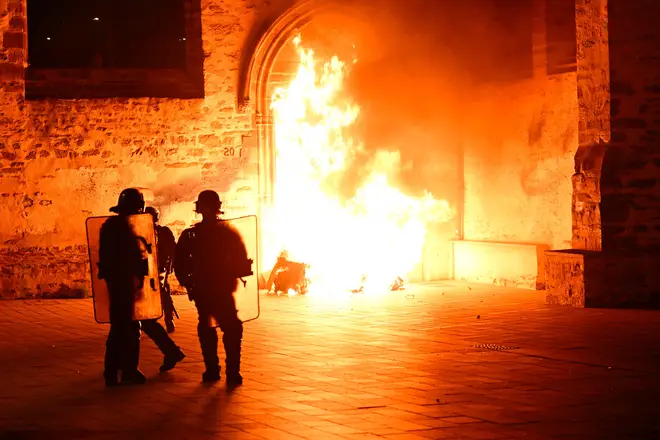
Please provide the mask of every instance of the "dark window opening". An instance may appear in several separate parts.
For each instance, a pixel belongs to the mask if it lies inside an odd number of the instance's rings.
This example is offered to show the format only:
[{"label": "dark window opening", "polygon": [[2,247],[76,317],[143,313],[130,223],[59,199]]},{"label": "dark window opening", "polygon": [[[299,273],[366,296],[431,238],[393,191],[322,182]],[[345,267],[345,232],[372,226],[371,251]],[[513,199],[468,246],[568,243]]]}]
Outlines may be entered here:
[{"label": "dark window opening", "polygon": [[498,0],[494,2],[495,8],[492,19],[494,28],[489,40],[484,42],[486,49],[483,53],[490,53],[491,59],[496,72],[496,79],[509,80],[527,79],[533,77],[533,7],[532,0]]},{"label": "dark window opening", "polygon": [[576,39],[576,17],[575,0],[546,0],[546,41],[547,75],[567,73],[576,71],[577,42]]},{"label": "dark window opening", "polygon": [[28,28],[28,60],[31,68],[56,68],[60,69],[83,68],[140,69],[186,68],[186,25],[184,15],[184,0],[27,0]]}]

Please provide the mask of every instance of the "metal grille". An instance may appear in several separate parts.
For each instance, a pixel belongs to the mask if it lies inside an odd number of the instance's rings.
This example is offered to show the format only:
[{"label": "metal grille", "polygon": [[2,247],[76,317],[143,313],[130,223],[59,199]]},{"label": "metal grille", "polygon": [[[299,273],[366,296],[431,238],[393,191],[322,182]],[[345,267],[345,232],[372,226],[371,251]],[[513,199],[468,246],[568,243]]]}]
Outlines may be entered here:
[{"label": "metal grille", "polygon": [[505,351],[518,349],[520,347],[514,346],[507,346],[495,344],[478,344],[474,346],[476,348],[489,350],[494,351]]}]

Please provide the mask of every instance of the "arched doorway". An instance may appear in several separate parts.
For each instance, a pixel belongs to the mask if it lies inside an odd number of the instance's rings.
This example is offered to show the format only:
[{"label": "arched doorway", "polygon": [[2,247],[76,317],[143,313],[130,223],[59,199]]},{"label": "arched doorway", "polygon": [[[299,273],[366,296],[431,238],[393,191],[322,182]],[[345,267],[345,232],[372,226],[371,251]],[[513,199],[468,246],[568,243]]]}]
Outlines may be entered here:
[{"label": "arched doorway", "polygon": [[[238,98],[238,107],[250,107],[253,112],[259,157],[259,192],[262,202],[267,204],[272,202],[275,167],[275,147],[273,139],[272,112],[270,105],[274,84],[271,77],[286,72],[278,72],[276,66],[280,57],[294,36],[314,22],[331,22],[333,17],[340,17],[343,23],[354,22],[361,19],[355,16],[355,11],[349,10],[350,2],[319,0],[309,0],[300,3],[290,8],[275,21],[270,26],[261,37],[246,68],[241,74],[239,81],[240,92]],[[292,56],[289,46],[289,53],[284,56]]]},{"label": "arched doorway", "polygon": [[[315,1],[311,0],[295,5],[280,16],[263,34],[256,45],[250,60],[241,73],[238,106],[251,110],[254,116],[254,131],[259,160],[259,201],[262,212],[274,204],[278,196],[275,189],[277,179],[276,140],[271,102],[275,89],[289,83],[300,61],[292,40],[301,33],[304,47],[314,49],[321,59],[328,59],[333,55],[338,55],[341,60],[351,62],[352,53],[357,53],[358,65],[371,62],[370,72],[359,80],[360,84],[351,86],[354,92],[366,95],[357,97],[357,101],[378,95],[380,90],[397,85],[391,78],[379,78],[379,69],[387,70],[389,65],[398,62],[395,57],[382,55],[385,45],[380,40],[388,20],[378,20],[378,31],[372,25],[376,20],[367,13],[365,8],[356,3],[339,1]],[[372,133],[382,130],[394,135],[390,145],[386,145],[382,150],[394,149],[406,142],[410,152],[414,149],[430,152],[441,142],[426,130],[406,124],[404,117],[396,124],[389,124],[383,118],[366,129]],[[448,148],[444,146],[433,154],[444,154],[445,161],[435,163],[435,170],[427,166],[425,178],[429,183],[428,174],[445,172],[451,167],[451,178],[440,178],[454,199],[462,176],[456,160],[456,144]],[[406,90],[405,85],[398,93],[399,105],[403,105],[408,118],[414,118],[419,107],[425,107],[426,116],[438,117],[431,108],[435,105],[428,96],[420,96],[420,90]],[[448,278],[449,266],[449,240],[454,238],[457,228],[453,220],[444,225],[441,241],[446,248],[445,261],[432,265],[448,275],[438,274],[420,267],[416,269],[416,280]],[[375,108],[384,104],[386,99],[382,97],[371,103],[371,114],[376,113]],[[425,187],[418,177],[416,197],[423,198]],[[268,271],[273,262],[262,257],[261,271]],[[260,255],[264,256],[264,229],[262,220],[260,247]],[[424,158],[417,156],[418,162],[424,162]],[[358,48],[369,47],[361,53]],[[390,110],[390,121],[395,112]],[[448,199],[443,193],[441,199]],[[451,150],[450,156],[444,153]],[[456,198],[451,202],[456,205]]]}]

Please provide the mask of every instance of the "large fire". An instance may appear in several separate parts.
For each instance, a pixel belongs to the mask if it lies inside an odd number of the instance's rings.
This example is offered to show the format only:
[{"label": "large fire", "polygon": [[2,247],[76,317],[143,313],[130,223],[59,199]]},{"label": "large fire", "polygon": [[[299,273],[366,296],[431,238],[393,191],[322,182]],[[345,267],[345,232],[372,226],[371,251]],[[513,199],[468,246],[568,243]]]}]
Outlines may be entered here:
[{"label": "large fire", "polygon": [[367,178],[349,199],[340,197],[338,182],[351,165],[356,153],[363,148],[362,144],[348,135],[348,128],[357,120],[360,109],[342,89],[348,66],[336,57],[321,63],[315,60],[315,51],[301,47],[301,37],[292,39],[300,59],[297,73],[287,88],[277,88],[272,97],[276,153],[276,175],[274,187],[274,203],[264,214],[263,248],[266,268],[276,260],[281,251],[286,250],[290,260],[308,264],[309,294],[335,294],[357,289],[366,293],[386,292],[397,277],[407,275],[421,260],[428,225],[432,222],[446,221],[453,215],[447,201],[434,199],[429,193],[419,199],[407,196],[391,184],[392,176],[399,166],[399,154],[388,151],[379,152],[366,171]]}]

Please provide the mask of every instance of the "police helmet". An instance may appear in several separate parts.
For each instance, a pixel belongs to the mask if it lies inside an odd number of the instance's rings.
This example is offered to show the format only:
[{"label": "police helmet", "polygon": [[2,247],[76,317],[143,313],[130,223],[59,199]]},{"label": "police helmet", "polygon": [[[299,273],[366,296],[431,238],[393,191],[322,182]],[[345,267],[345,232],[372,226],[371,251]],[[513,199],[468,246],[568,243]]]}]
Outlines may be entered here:
[{"label": "police helmet", "polygon": [[142,192],[136,188],[127,188],[122,191],[119,196],[118,204],[110,209],[110,211],[115,213],[134,214],[142,212],[145,203]]},{"label": "police helmet", "polygon": [[218,194],[218,193],[212,190],[204,190],[198,195],[198,199],[195,203],[195,211],[200,213],[204,210],[213,210],[220,214],[224,214],[221,210],[222,203]]}]

